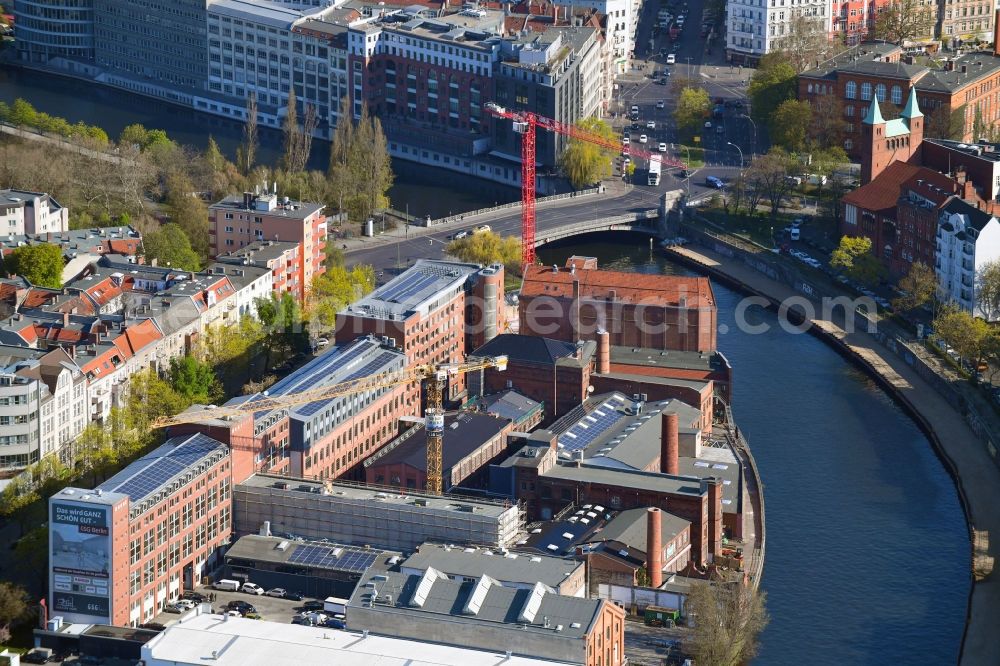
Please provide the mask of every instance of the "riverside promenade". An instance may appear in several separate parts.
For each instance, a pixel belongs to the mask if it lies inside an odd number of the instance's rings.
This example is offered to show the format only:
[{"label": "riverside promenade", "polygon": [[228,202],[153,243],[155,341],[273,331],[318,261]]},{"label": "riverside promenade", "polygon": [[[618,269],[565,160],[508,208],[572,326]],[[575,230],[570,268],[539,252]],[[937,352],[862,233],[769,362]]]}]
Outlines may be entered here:
[{"label": "riverside promenade", "polygon": [[[925,432],[955,480],[970,529],[970,557],[975,557],[972,535],[976,533],[978,548],[988,551],[979,555],[998,556],[1000,535],[1000,471],[962,415],[905,361],[887,349],[859,323],[853,332],[846,332],[841,308],[831,320],[810,319],[811,331],[865,368],[911,415]],[[973,582],[959,662],[965,666],[1000,665],[1000,641],[996,635],[1000,623],[1000,582],[996,573]],[[749,267],[742,260],[725,257],[705,248],[688,246],[669,248],[668,254],[776,304],[794,297],[801,304],[804,294]],[[996,535],[991,544],[988,539],[989,534]],[[933,579],[933,572],[928,572],[928,580]],[[816,312],[823,312],[817,303]]]}]

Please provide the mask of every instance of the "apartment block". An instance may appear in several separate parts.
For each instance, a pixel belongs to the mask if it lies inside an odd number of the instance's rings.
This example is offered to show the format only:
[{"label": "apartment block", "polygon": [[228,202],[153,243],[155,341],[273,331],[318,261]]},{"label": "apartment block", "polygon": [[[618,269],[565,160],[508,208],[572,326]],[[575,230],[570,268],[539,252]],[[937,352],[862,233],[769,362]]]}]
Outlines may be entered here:
[{"label": "apartment block", "polygon": [[977,276],[986,264],[1000,260],[1000,225],[996,216],[958,199],[952,199],[941,209],[936,239],[935,270],[938,280],[938,298],[948,301],[977,316],[993,318],[993,313],[985,311],[981,305],[978,290]]},{"label": "apartment block", "polygon": [[86,375],[67,352],[57,347],[51,350],[3,345],[0,349],[0,475],[16,472],[50,454],[58,454],[66,461],[70,460],[72,442],[89,423],[88,402],[89,393]]},{"label": "apartment block", "polygon": [[[569,125],[600,113],[604,102],[602,47],[599,29],[591,27],[561,27],[550,27],[542,33],[532,33],[503,40],[494,80],[494,101],[507,109],[531,111]],[[561,154],[568,144],[569,138],[557,132],[538,132],[536,136],[536,159],[543,165],[555,167]],[[520,159],[521,135],[515,132],[510,121],[498,120],[493,123],[493,150],[516,159]]]},{"label": "apartment block", "polygon": [[0,234],[8,236],[12,234],[16,236],[68,232],[68,209],[60,205],[49,194],[18,190],[0,190]]},{"label": "apartment block", "polygon": [[[805,21],[814,24],[816,31],[822,34],[836,31],[839,24],[835,21],[831,24],[831,11],[839,6],[824,0],[808,0],[797,2],[790,0],[728,0],[726,5],[727,17],[727,33],[726,52],[731,62],[754,66],[764,54],[783,48],[783,44],[799,26],[798,21]],[[855,7],[850,10],[855,17],[851,24],[857,24],[856,13],[859,9]],[[864,3],[856,2],[859,6]]]},{"label": "apartment block", "polygon": [[327,225],[322,204],[298,202],[269,193],[258,195],[246,192],[241,196],[230,196],[209,207],[209,229],[210,251],[215,258],[251,246],[251,251],[261,250],[263,241],[278,241],[296,243],[299,247],[297,256],[283,257],[283,253],[268,251],[273,258],[261,260],[274,262],[274,281],[300,300],[304,299],[314,277],[324,272]]},{"label": "apartment block", "polygon": [[[289,241],[263,240],[253,242],[239,249],[216,257],[217,266],[223,265],[257,267],[267,269],[270,275],[271,292],[278,296],[288,293],[300,301],[305,297],[300,280],[303,271],[304,259],[302,253],[302,243]],[[260,296],[269,295],[265,293]]]},{"label": "apartment block", "polygon": [[199,434],[173,438],[92,490],[67,487],[49,499],[49,611],[73,623],[103,623],[133,627],[152,620],[170,602],[201,581],[201,576],[221,561],[221,549],[229,543],[232,526],[232,472],[230,451],[224,444]]}]

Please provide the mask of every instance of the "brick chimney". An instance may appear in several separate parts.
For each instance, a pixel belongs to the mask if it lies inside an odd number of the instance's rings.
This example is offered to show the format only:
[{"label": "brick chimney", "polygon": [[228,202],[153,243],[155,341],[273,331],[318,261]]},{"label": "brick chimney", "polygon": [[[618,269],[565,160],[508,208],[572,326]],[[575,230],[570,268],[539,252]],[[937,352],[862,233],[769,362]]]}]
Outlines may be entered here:
[{"label": "brick chimney", "polygon": [[963,185],[966,181],[967,176],[966,171],[964,166],[959,166],[955,168],[954,179],[959,185]]},{"label": "brick chimney", "polygon": [[722,495],[723,483],[721,478],[711,477],[707,479],[708,485],[708,551],[711,557],[720,554],[722,542]]},{"label": "brick chimney", "polygon": [[995,13],[994,24],[994,39],[993,52],[995,56],[1000,56],[1000,9],[997,9]]},{"label": "brick chimney", "polygon": [[661,510],[657,508],[647,508],[647,530],[646,559],[651,588],[659,588],[662,584],[662,568],[663,570],[661,529],[662,521]]},{"label": "brick chimney", "polygon": [[69,328],[70,324],[70,314],[67,310],[66,312],[63,312],[63,327]]},{"label": "brick chimney", "polygon": [[606,331],[602,329],[598,331],[598,357],[597,372],[600,374],[606,374],[610,373],[610,334]]},{"label": "brick chimney", "polygon": [[662,413],[661,418],[661,454],[660,469],[661,473],[674,475],[678,474],[679,438],[679,418],[677,413]]}]

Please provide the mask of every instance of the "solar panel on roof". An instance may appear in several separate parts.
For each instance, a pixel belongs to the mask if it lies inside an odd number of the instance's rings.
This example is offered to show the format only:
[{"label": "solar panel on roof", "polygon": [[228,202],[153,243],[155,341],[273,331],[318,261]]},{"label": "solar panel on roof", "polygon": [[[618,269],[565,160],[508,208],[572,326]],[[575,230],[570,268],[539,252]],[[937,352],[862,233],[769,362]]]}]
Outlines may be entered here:
[{"label": "solar panel on roof", "polygon": [[343,547],[333,547],[326,545],[300,545],[293,552],[289,558],[288,562],[319,568],[360,573],[367,569],[378,559],[378,553],[366,550]]},{"label": "solar panel on roof", "polygon": [[629,416],[615,411],[603,412],[599,410],[594,410],[591,415],[598,417],[590,424],[579,422],[561,436],[558,443],[567,450],[572,451],[584,449],[613,427],[618,421]]},{"label": "solar panel on roof", "polygon": [[[394,354],[388,351],[384,351],[376,355],[376,356],[362,367],[347,375],[342,381],[349,381],[373,374],[379,370],[393,358]],[[296,413],[302,416],[310,416],[316,413],[335,400],[341,398],[333,398],[306,404],[295,409]]]},{"label": "solar panel on roof", "polygon": [[135,502],[149,496],[175,477],[183,473],[196,463],[221,447],[218,442],[202,434],[196,434],[176,445],[167,444],[152,453],[149,457],[141,459],[105,483],[100,486],[103,491],[125,493]]}]

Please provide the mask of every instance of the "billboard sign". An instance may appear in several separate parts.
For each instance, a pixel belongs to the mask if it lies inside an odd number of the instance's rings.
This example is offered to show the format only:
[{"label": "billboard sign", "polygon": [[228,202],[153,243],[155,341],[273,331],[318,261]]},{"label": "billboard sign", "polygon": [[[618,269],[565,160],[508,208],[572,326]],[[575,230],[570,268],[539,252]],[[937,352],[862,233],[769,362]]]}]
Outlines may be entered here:
[{"label": "billboard sign", "polygon": [[110,622],[111,572],[111,506],[80,504],[58,501],[50,504],[50,573],[51,613],[67,616],[71,620],[95,622]]}]

